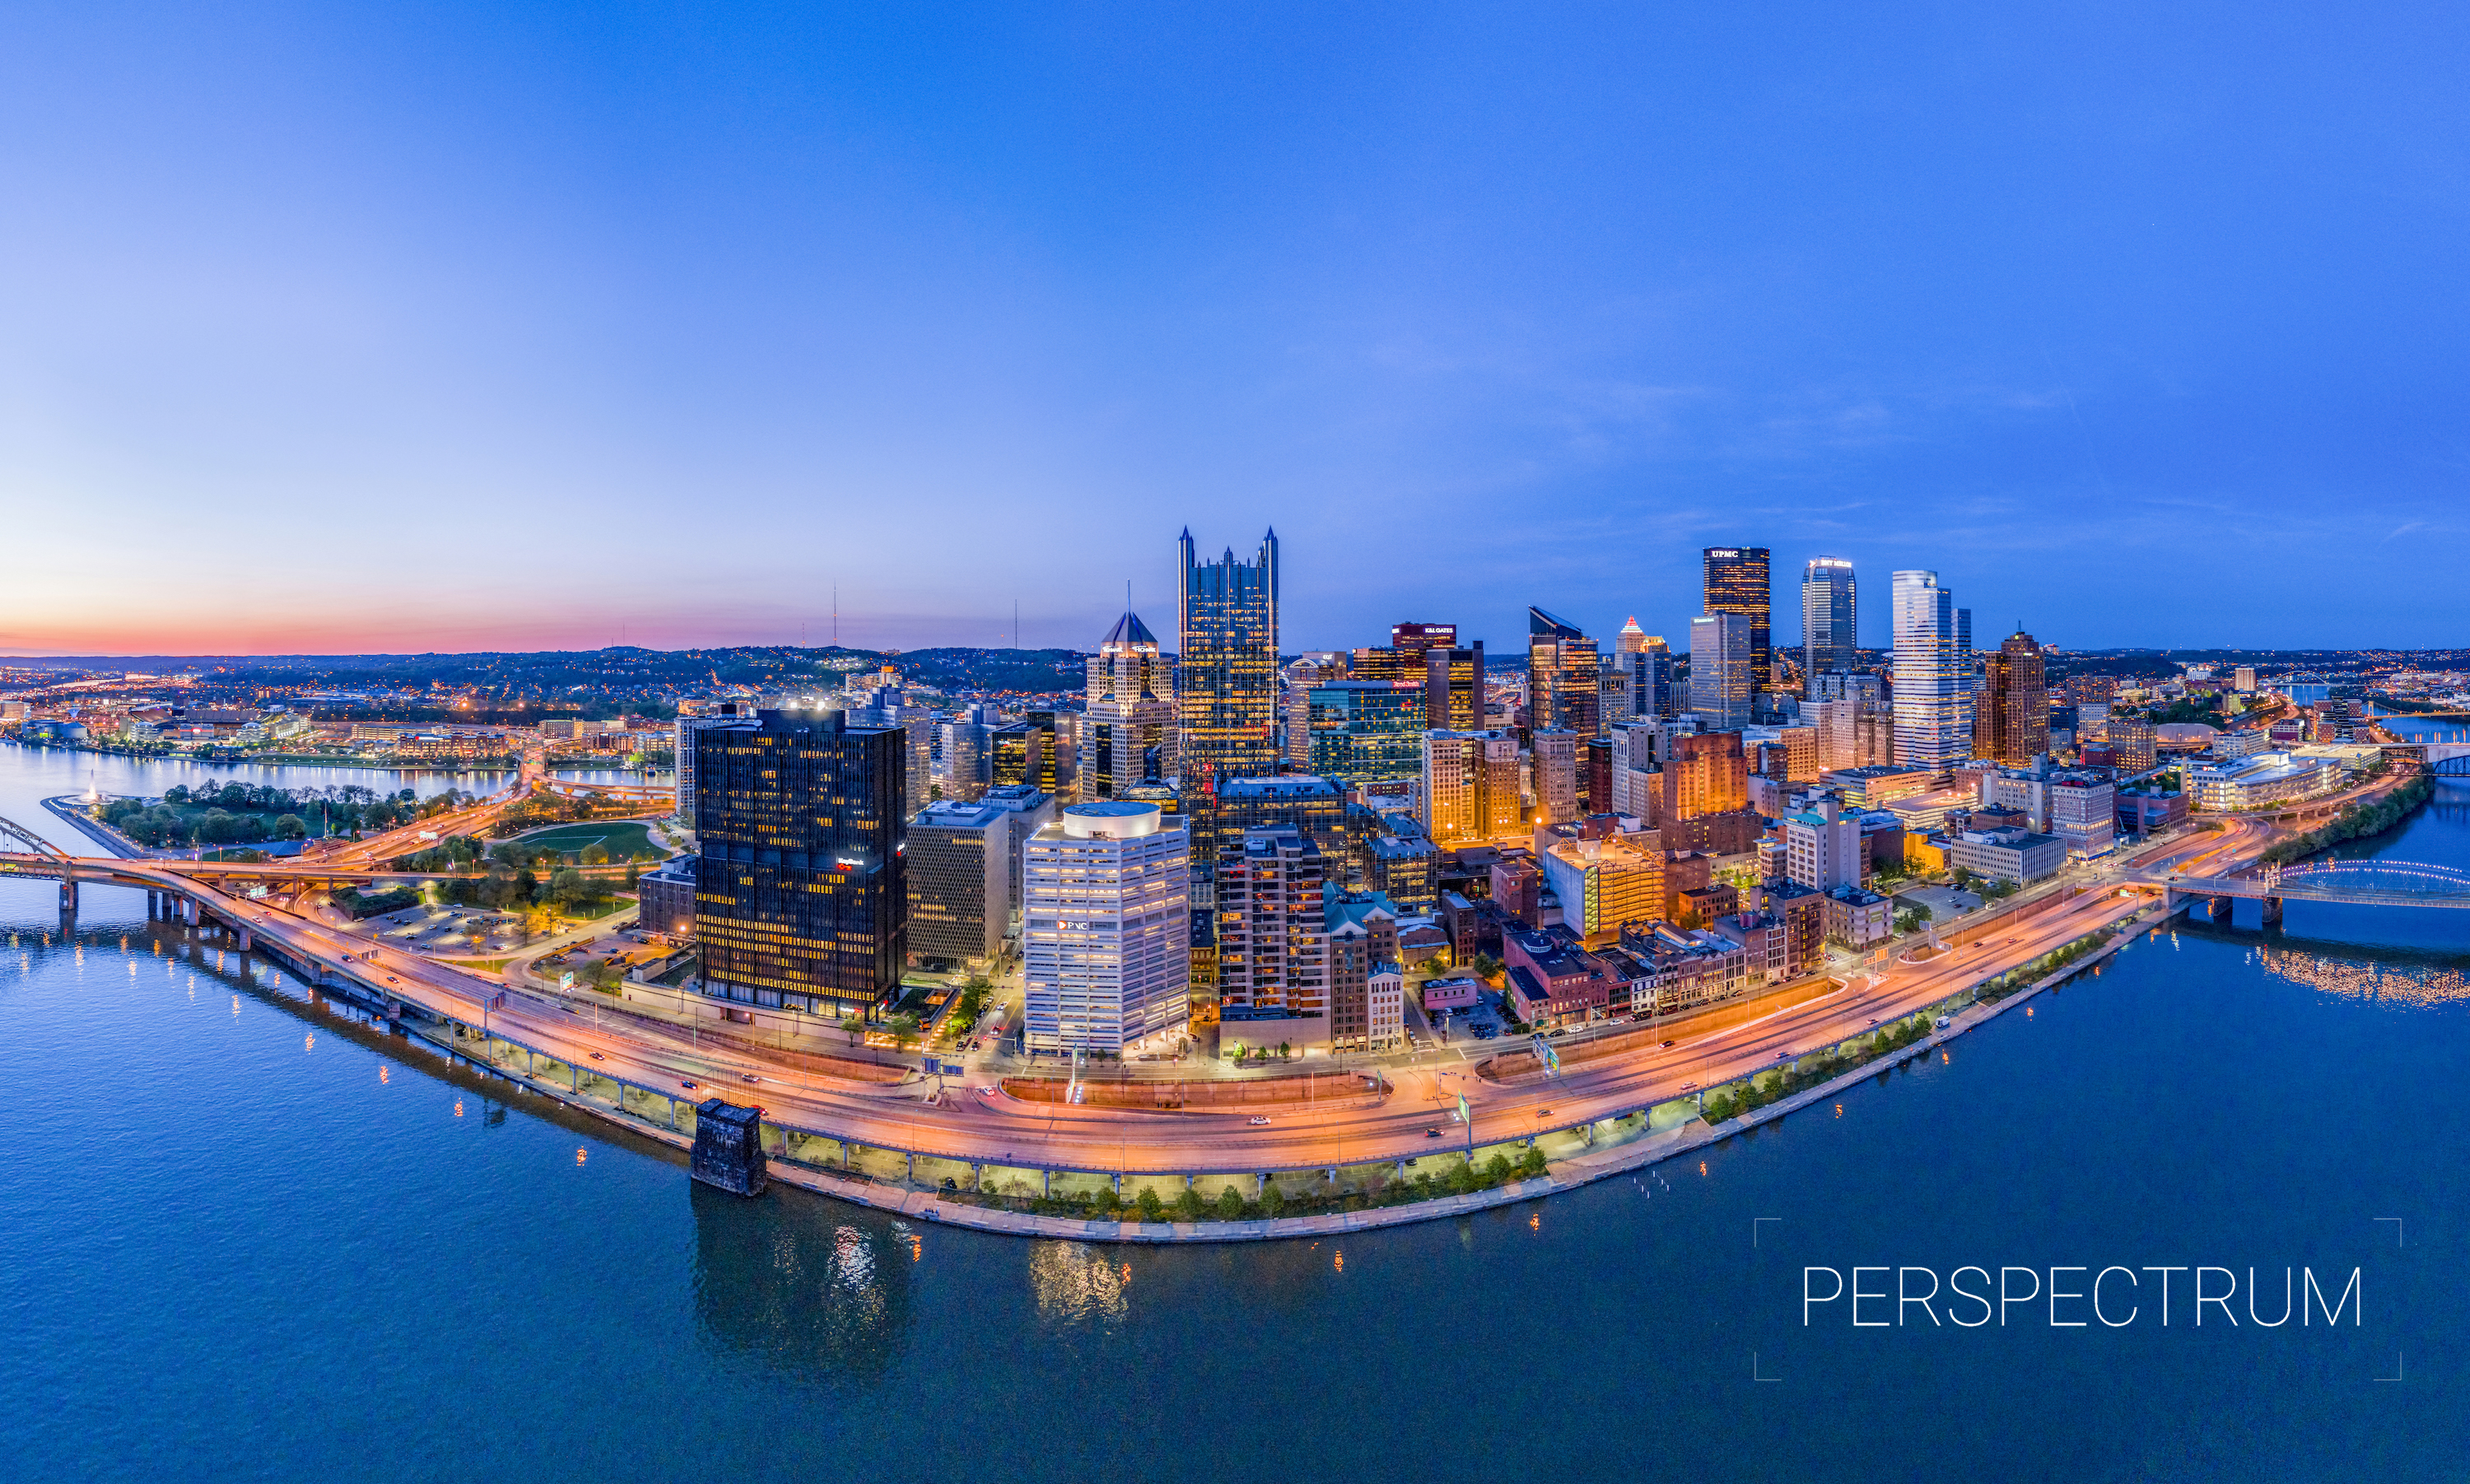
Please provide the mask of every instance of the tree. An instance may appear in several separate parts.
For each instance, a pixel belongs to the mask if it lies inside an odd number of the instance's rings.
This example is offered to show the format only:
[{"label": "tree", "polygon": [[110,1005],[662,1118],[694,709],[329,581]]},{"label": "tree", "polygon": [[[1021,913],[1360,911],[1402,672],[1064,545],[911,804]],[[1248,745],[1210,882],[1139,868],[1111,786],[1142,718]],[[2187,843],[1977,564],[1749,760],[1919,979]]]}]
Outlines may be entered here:
[{"label": "tree", "polygon": [[1154,1187],[1144,1186],[1139,1193],[1136,1204],[1143,1222],[1154,1222],[1160,1219],[1162,1213],[1162,1204]]},{"label": "tree", "polygon": [[604,844],[595,842],[584,847],[580,854],[580,864],[587,866],[601,866],[610,863],[610,852]]},{"label": "tree", "polygon": [[1530,1178],[1547,1173],[1547,1159],[1539,1145],[1530,1142],[1522,1155],[1516,1171],[1522,1177]]},{"label": "tree", "polygon": [[1245,1201],[1239,1191],[1230,1184],[1223,1190],[1215,1204],[1220,1218],[1226,1220],[1240,1219],[1243,1216]]},{"label": "tree", "polygon": [[885,1023],[885,1028],[893,1036],[897,1046],[904,1050],[917,1041],[920,1032],[920,1023],[916,1014],[902,1013],[894,1016]]},{"label": "tree", "polygon": [[1175,1208],[1177,1220],[1189,1222],[1196,1221],[1201,1218],[1204,1209],[1203,1203],[1196,1189],[1188,1185],[1176,1199]]},{"label": "tree", "polygon": [[1281,1215],[1285,1201],[1283,1194],[1273,1181],[1264,1180],[1260,1200],[1264,1217],[1274,1218]]},{"label": "tree", "polygon": [[549,885],[549,894],[560,906],[571,910],[589,894],[590,889],[580,871],[571,868],[563,868],[554,872]]}]

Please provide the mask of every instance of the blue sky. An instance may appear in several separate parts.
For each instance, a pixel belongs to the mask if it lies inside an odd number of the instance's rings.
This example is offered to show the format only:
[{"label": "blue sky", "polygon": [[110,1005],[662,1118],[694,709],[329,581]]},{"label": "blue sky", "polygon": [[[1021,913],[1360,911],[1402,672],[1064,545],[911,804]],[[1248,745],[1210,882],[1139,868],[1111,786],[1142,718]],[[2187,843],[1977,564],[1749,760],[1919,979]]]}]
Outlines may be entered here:
[{"label": "blue sky", "polygon": [[2461,566],[2470,478],[2470,14],[2456,7],[1495,7],[135,6],[14,5],[0,27],[0,487],[16,558],[0,591],[0,651],[474,648],[824,639],[880,645],[1008,642],[1016,599],[1024,643],[1094,645],[1123,595],[1168,631],[1177,530],[1244,552],[1274,522],[1286,544],[1288,649],[1376,642],[1396,618],[1446,619],[1507,648],[1532,601],[1608,635],[1627,614],[1679,638],[1708,543],[1774,548],[1782,638],[1796,635],[1798,564],[1824,551],[1859,564],[1865,642],[1883,638],[1888,571],[1935,568],[1992,636],[2016,619],[2061,644],[2470,644]]}]

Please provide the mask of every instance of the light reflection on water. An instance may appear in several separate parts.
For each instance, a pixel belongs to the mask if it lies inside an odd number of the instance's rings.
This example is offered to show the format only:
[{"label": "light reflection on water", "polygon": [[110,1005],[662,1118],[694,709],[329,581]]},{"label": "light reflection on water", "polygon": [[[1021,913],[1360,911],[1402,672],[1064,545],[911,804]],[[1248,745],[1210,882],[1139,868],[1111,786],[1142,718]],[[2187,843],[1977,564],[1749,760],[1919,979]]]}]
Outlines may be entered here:
[{"label": "light reflection on water", "polygon": [[1130,1282],[1130,1265],[1106,1256],[1101,1249],[1085,1243],[1066,1241],[1038,1241],[1029,1260],[1029,1278],[1040,1320],[1070,1323],[1093,1319],[1122,1319],[1128,1311],[1127,1291]]},{"label": "light reflection on water", "polygon": [[2297,949],[2266,945],[2256,949],[2257,963],[2268,972],[2284,980],[2345,998],[2420,1008],[2434,1008],[2470,1003],[2470,977],[2458,969],[2435,965],[2385,962],[2370,959],[2354,959]]}]

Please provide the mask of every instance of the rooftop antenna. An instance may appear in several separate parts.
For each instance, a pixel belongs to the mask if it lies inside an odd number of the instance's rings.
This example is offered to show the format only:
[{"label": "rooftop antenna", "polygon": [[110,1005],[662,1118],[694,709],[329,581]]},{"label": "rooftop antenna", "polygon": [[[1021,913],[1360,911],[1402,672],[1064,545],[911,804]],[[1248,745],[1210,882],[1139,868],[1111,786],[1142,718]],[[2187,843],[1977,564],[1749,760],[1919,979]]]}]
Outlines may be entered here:
[{"label": "rooftop antenna", "polygon": [[832,586],[832,644],[836,649],[839,644],[837,622],[837,585],[836,579]]},{"label": "rooftop antenna", "polygon": [[1014,612],[1014,620],[1013,628],[1013,647],[1016,650],[1019,646],[1019,631],[1018,601],[1015,597]]}]

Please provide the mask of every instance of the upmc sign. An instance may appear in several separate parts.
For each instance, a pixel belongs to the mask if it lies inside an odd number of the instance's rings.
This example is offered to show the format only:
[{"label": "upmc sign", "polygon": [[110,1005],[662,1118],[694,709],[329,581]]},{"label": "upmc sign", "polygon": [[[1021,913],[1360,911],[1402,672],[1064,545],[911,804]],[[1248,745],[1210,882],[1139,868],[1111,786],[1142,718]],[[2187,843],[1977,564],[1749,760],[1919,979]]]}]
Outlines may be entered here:
[{"label": "upmc sign", "polygon": [[1719,559],[1732,559],[1738,558],[1742,553],[1736,548],[1709,548],[1704,553],[1705,557]]}]

